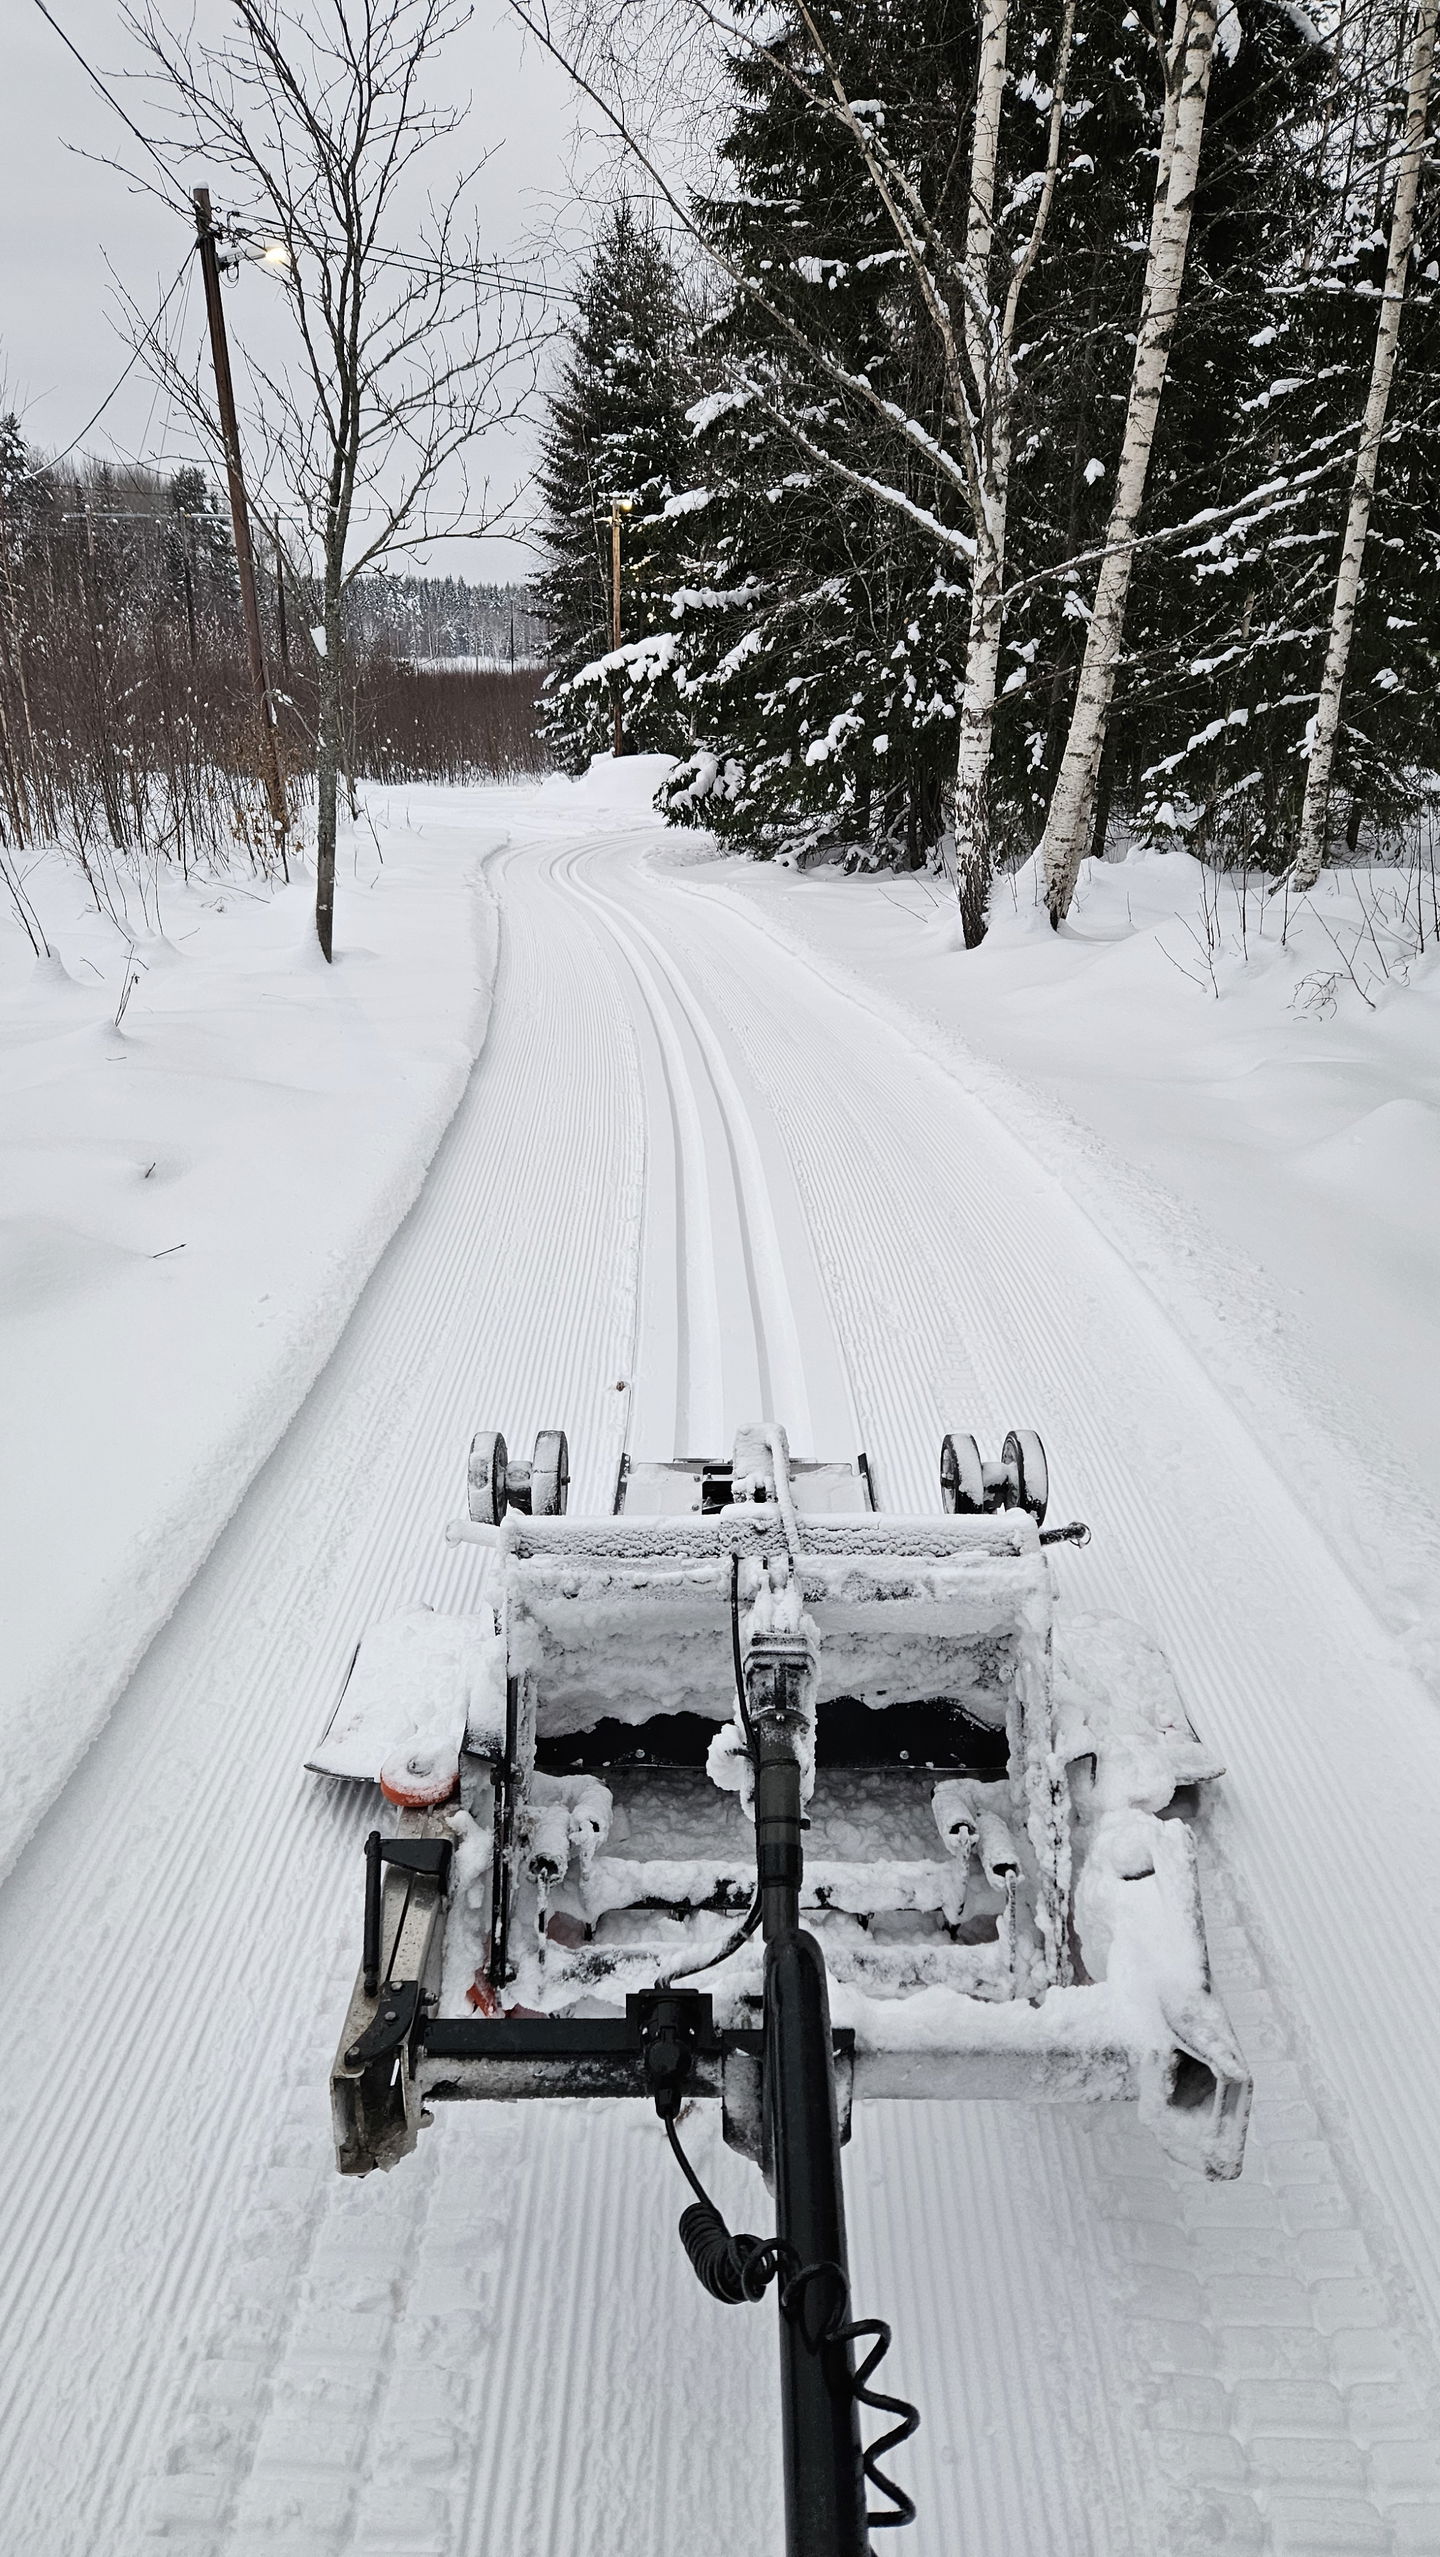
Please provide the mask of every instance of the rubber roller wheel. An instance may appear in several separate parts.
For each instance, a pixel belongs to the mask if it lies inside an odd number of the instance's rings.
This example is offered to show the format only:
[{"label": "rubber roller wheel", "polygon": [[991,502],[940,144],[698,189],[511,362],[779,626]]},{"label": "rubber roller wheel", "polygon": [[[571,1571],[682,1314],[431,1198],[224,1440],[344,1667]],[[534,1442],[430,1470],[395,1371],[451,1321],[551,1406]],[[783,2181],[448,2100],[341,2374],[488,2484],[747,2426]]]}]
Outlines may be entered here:
[{"label": "rubber roller wheel", "polygon": [[1007,1505],[1017,1506],[1029,1512],[1039,1524],[1043,1523],[1048,1505],[1048,1465],[1043,1444],[1038,1434],[1032,1430],[1012,1430],[1006,1436],[1002,1450],[1002,1462],[1011,1473],[1014,1486],[1013,1498]]},{"label": "rubber roller wheel", "polygon": [[479,1431],[471,1442],[467,1472],[467,1504],[471,1522],[487,1525],[500,1525],[506,1513],[508,1463],[505,1439],[497,1431]]},{"label": "rubber roller wheel", "polygon": [[983,1466],[977,1442],[973,1436],[962,1434],[946,1434],[941,1443],[940,1472],[942,1506],[948,1514],[983,1515],[987,1504]]},{"label": "rubber roller wheel", "polygon": [[542,1430],[537,1435],[530,1474],[531,1516],[562,1515],[567,1507],[570,1476],[567,1434],[559,1430]]}]

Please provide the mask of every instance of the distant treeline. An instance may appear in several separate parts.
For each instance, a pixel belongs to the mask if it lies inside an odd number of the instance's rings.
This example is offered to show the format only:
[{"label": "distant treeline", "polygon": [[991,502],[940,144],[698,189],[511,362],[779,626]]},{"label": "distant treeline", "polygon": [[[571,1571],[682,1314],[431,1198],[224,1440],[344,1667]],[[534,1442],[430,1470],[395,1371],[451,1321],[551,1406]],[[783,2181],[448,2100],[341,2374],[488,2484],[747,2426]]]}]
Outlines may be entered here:
[{"label": "distant treeline", "polygon": [[348,623],[355,643],[381,649],[398,658],[424,662],[463,660],[480,667],[533,667],[544,662],[545,623],[529,590],[519,585],[472,584],[456,578],[428,578],[385,574],[362,580],[351,592]]},{"label": "distant treeline", "polygon": [[[203,471],[160,472],[98,464],[51,466],[27,448],[14,418],[0,419],[0,849],[58,842],[86,865],[109,854],[160,854],[184,865],[242,854],[266,869],[275,857],[258,782],[257,737],[228,514]],[[540,768],[533,723],[535,618],[523,590],[445,580],[374,578],[356,586],[348,638],[347,771],[351,779],[465,782]],[[283,769],[298,813],[314,771],[316,608],[308,586],[256,527],[262,614]],[[461,660],[455,670],[418,671],[413,660]],[[511,610],[516,626],[516,672],[508,670]],[[474,675],[464,661],[490,659],[494,671]]]}]

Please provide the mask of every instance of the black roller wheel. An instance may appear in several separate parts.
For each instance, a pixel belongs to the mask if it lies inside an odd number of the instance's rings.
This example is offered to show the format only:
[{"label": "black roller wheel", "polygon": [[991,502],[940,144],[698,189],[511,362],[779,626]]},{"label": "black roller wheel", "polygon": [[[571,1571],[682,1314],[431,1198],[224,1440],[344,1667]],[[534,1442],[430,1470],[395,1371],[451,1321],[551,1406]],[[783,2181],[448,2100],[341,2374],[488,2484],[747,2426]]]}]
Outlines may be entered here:
[{"label": "black roller wheel", "polygon": [[567,1506],[570,1475],[567,1434],[559,1430],[542,1430],[537,1435],[530,1473],[531,1516],[554,1516],[563,1514]]},{"label": "black roller wheel", "polygon": [[1013,1485],[1012,1499],[1006,1504],[1026,1509],[1040,1525],[1045,1518],[1049,1496],[1048,1465],[1043,1444],[1038,1434],[1032,1430],[1012,1430],[1006,1436],[1002,1450],[1002,1462],[1010,1472]]},{"label": "black roller wheel", "polygon": [[487,1525],[500,1525],[506,1513],[508,1464],[505,1439],[497,1431],[479,1431],[472,1440],[467,1469],[467,1507],[471,1522]]},{"label": "black roller wheel", "polygon": [[942,1506],[948,1514],[983,1515],[987,1505],[984,1472],[977,1442],[972,1435],[947,1433],[942,1440],[940,1466]]}]

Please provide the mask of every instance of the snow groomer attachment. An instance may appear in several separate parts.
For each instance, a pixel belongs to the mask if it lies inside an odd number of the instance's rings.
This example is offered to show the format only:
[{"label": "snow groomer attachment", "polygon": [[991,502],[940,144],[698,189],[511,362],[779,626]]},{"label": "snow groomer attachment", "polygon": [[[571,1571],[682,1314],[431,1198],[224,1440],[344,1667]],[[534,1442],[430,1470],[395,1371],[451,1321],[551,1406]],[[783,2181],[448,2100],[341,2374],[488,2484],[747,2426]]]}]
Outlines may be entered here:
[{"label": "snow groomer attachment", "polygon": [[[779,2282],[790,2557],[846,2557],[910,2507],[874,2462],[913,2428],[913,2411],[868,2388],[886,2330],[849,2318],[839,2154],[856,2097],[1134,2100],[1168,2152],[1216,2178],[1240,2172],[1251,2081],[1210,1985],[1190,1812],[1219,1765],[1195,1738],[1160,1654],[1133,1626],[1055,1611],[1047,1545],[1087,1531],[1045,1526],[1049,1472],[1038,1436],[1015,1430],[993,1463],[962,1433],[943,1439],[936,1516],[880,1515],[869,1464],[797,1462],[777,1425],[742,1429],[730,1458],[621,1466],[610,1517],[568,1518],[564,1434],[545,1433],[520,1485],[495,1433],[476,1438],[469,1471],[470,1518],[448,1532],[485,1556],[472,1616],[405,1615],[367,1634],[313,1767],[381,1783],[393,1813],[368,1844],[363,1956],[332,2079],[339,2166],[358,2174],[403,2156],[436,2101],[585,2094],[651,2099],[696,2197],[681,2226],[696,2272],[717,2297],[739,2302]],[[675,2130],[682,2103],[717,2097],[727,2142],[762,2167],[776,2201],[775,2239],[732,2237],[696,2181]],[[858,2442],[861,2404],[900,2419],[868,2452]],[[866,2480],[890,2501],[866,2519]]]}]

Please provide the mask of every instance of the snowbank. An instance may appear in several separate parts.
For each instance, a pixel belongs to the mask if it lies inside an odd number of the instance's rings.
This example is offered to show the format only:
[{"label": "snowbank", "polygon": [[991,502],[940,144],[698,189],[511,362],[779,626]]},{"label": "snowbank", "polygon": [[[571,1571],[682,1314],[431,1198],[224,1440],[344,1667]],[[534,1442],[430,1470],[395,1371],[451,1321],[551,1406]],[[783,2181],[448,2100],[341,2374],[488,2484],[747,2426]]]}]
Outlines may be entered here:
[{"label": "snowbank", "polygon": [[54,955],[36,962],[18,929],[0,919],[0,1419],[7,1458],[0,1484],[0,1569],[6,1637],[0,1669],[0,1870],[8,1865],[86,1747],[326,1360],[378,1255],[412,1202],[484,1037],[497,951],[496,911],[478,864],[502,837],[471,804],[460,827],[452,804],[439,823],[382,821],[342,850],[335,967],[327,970],[314,943],[307,881],[271,895],[247,880],[163,885],[159,904],[115,883],[111,915],[98,914],[75,870],[48,856],[28,876]]},{"label": "snowbank", "polygon": [[857,1001],[857,1036],[867,1006],[896,1017],[1016,1134],[1138,1272],[1247,1422],[1419,1669],[1440,1688],[1440,1524],[1433,1478],[1440,1417],[1434,1310],[1440,1302],[1440,956],[1424,879],[1425,948],[1417,948],[1414,883],[1387,869],[1328,873],[1308,900],[1266,896],[1268,882],[1219,880],[1180,852],[1085,866],[1070,922],[1056,935],[1038,905],[1031,865],[997,886],[987,943],[967,954],[944,882],[721,861],[688,877],[704,892],[736,899]]}]

